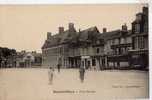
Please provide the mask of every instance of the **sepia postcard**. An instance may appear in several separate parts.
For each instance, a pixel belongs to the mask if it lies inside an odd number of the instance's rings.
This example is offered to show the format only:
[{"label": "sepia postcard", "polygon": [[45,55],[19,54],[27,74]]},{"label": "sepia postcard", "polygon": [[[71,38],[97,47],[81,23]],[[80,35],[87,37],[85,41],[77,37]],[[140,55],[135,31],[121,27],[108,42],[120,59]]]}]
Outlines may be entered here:
[{"label": "sepia postcard", "polygon": [[68,4],[26,5],[0,5],[0,100],[125,100],[149,99],[149,3],[133,3],[123,4],[110,4]]}]

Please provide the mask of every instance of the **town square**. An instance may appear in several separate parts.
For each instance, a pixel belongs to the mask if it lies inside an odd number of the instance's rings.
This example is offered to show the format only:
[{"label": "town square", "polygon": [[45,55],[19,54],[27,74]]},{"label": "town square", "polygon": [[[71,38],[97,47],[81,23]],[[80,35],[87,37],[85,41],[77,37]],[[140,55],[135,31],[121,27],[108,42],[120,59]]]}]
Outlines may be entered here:
[{"label": "town square", "polygon": [[22,6],[16,5],[6,5],[0,6],[0,14],[3,14],[0,18],[0,27],[2,27],[0,35],[0,100],[68,100],[103,100],[144,99],[149,99],[149,30],[149,8],[148,4],[104,4],[102,5],[26,5]]}]

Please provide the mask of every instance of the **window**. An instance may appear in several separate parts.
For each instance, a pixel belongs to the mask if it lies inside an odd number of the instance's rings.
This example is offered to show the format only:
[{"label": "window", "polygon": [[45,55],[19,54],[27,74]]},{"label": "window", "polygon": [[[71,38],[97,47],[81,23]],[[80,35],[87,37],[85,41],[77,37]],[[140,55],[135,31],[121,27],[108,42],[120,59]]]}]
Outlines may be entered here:
[{"label": "window", "polygon": [[115,39],[112,40],[112,45],[116,44],[115,43]]},{"label": "window", "polygon": [[131,37],[127,37],[127,41],[125,42],[129,43],[132,43]]},{"label": "window", "polygon": [[84,56],[85,52],[84,48],[82,48],[82,49],[82,53]]},{"label": "window", "polygon": [[98,41],[96,41],[97,44],[101,44],[100,43],[99,39]]},{"label": "window", "polygon": [[135,27],[135,32],[138,33],[140,32],[140,24],[136,24]]},{"label": "window", "polygon": [[117,39],[115,39],[115,45],[119,44],[119,40]]},{"label": "window", "polygon": [[92,59],[92,66],[96,66],[96,62],[95,59]]},{"label": "window", "polygon": [[139,37],[139,42],[138,40],[139,44],[138,42],[139,45],[139,48],[142,49],[144,48],[144,39],[141,35],[141,37]]},{"label": "window", "polygon": [[138,41],[138,37],[136,37],[135,40],[135,49],[138,49],[139,48],[138,44],[139,46]]},{"label": "window", "polygon": [[110,40],[110,45],[114,44],[113,43],[113,40]]},{"label": "window", "polygon": [[127,49],[123,48],[122,49],[123,54],[126,54],[126,50]]},{"label": "window", "polygon": [[124,38],[124,44],[128,43],[127,42],[127,38]]},{"label": "window", "polygon": [[121,53],[119,54],[123,54],[123,48],[120,48]]},{"label": "window", "polygon": [[100,49],[98,47],[96,52],[99,53],[100,51]]},{"label": "window", "polygon": [[148,37],[144,37],[144,48],[148,48]]},{"label": "window", "polygon": [[121,38],[121,44],[124,44],[125,41],[124,38]]},{"label": "window", "polygon": [[59,50],[59,54],[63,53],[62,52],[62,47],[60,47]]},{"label": "window", "polygon": [[145,23],[144,26],[144,32],[148,32],[148,23]]},{"label": "window", "polygon": [[119,55],[119,48],[116,49],[116,54]]},{"label": "window", "polygon": [[141,14],[136,16],[136,20],[142,20],[142,15]]}]

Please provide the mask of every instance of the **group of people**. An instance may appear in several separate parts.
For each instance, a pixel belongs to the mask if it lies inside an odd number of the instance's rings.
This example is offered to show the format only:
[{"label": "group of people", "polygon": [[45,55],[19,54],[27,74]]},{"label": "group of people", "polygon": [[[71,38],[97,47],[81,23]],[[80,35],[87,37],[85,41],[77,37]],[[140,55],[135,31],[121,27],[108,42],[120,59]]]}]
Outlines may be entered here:
[{"label": "group of people", "polygon": [[[54,70],[55,72],[54,67],[49,67],[49,73],[48,71],[49,79],[49,84],[52,84],[53,82]],[[81,82],[83,83],[84,82],[85,68],[84,67],[80,67],[79,70],[79,77]],[[59,73],[60,73],[61,65],[58,64],[57,66],[58,72]]]}]

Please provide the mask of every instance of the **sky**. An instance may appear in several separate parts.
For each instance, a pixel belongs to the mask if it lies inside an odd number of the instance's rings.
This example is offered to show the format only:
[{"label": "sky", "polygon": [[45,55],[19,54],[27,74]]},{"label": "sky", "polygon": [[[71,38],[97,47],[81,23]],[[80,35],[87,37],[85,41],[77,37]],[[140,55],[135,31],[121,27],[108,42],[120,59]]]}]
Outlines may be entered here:
[{"label": "sky", "polygon": [[107,31],[113,31],[111,30],[121,29],[121,27],[125,22],[129,28],[127,29],[131,29],[131,23],[135,18],[136,13],[141,12],[144,5],[145,4],[110,4],[82,5],[78,4],[80,5],[0,5],[0,47],[6,47],[15,49],[18,51],[24,50],[29,51],[34,51],[41,52],[41,48],[45,41],[46,40],[47,32],[52,32],[52,34],[54,34],[58,33],[58,28],[59,26],[63,26],[66,30],[68,27],[68,23],[74,23],[74,25],[76,29],[77,30],[81,29],[82,30],[86,29],[90,27],[97,26],[97,27],[101,33],[104,27],[108,28],[107,29]]}]

